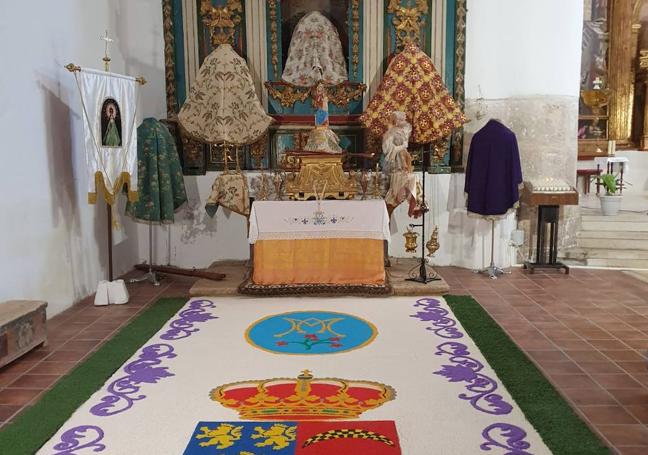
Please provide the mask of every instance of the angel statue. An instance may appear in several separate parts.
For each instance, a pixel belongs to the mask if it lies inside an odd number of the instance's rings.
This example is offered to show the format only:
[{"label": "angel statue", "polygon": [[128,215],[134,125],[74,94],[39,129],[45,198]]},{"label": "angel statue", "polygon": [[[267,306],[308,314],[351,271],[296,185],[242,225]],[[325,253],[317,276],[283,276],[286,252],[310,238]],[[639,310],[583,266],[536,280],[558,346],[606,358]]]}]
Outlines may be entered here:
[{"label": "angel statue", "polygon": [[420,184],[417,176],[413,174],[412,158],[407,149],[412,128],[404,112],[395,111],[391,113],[389,128],[383,136],[382,149],[384,157],[383,172],[389,175],[390,183],[385,199],[390,217],[394,209],[407,199],[409,206],[408,213],[410,217],[419,217]]}]

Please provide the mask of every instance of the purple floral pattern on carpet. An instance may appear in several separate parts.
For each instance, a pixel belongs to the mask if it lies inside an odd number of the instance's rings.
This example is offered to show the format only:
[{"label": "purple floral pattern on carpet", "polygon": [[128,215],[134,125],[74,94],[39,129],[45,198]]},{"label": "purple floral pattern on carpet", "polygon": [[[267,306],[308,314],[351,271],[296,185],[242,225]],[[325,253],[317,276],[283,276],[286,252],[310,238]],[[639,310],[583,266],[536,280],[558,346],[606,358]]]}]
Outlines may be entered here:
[{"label": "purple floral pattern on carpet", "polygon": [[453,339],[463,338],[463,334],[456,328],[457,322],[453,319],[447,316],[450,312],[442,307],[439,300],[431,298],[423,298],[418,300],[414,306],[422,309],[415,314],[410,316],[419,319],[424,322],[432,322],[432,326],[428,326],[426,329],[432,331],[442,338]]},{"label": "purple floral pattern on carpet", "polygon": [[61,442],[57,443],[53,448],[55,452],[53,455],[79,455],[79,450],[90,449],[94,452],[101,452],[105,450],[105,445],[100,443],[104,436],[104,432],[99,426],[85,425],[81,425],[68,430],[61,435]]},{"label": "purple floral pattern on carpet", "polygon": [[217,317],[210,314],[206,309],[216,307],[215,303],[209,300],[195,300],[189,303],[189,308],[183,310],[178,314],[178,318],[170,322],[170,328],[160,336],[162,340],[173,341],[191,336],[194,333],[200,331],[195,326],[196,323],[205,322],[212,319],[217,319]]},{"label": "purple floral pattern on carpet", "polygon": [[486,441],[480,447],[482,451],[489,451],[493,448],[497,448],[506,450],[503,455],[533,455],[526,450],[530,448],[530,443],[525,440],[527,435],[524,430],[516,426],[504,423],[494,423],[483,430],[482,435]]},{"label": "purple floral pattern on carpet", "polygon": [[501,415],[510,413],[512,409],[511,405],[505,401],[501,395],[494,393],[498,388],[498,383],[490,377],[480,372],[484,367],[482,363],[471,357],[466,345],[456,342],[446,342],[437,346],[436,355],[447,355],[451,364],[442,366],[442,369],[433,373],[444,377],[450,382],[465,382],[466,392],[460,394],[459,398],[469,401],[474,408],[482,412],[495,415]]},{"label": "purple floral pattern on carpet", "polygon": [[[460,383],[465,383],[466,392],[459,394],[459,399],[468,400],[475,410],[492,415],[505,415],[510,413],[513,408],[501,395],[494,393],[498,388],[497,381],[481,372],[485,365],[472,357],[467,346],[455,341],[445,341],[437,346],[436,356],[448,356],[449,364],[443,365],[435,374],[446,378],[449,382]],[[495,423],[486,427],[481,433],[486,442],[482,443],[480,447],[481,451],[490,451],[494,448],[503,449],[502,455],[532,455],[527,450],[531,445],[526,441],[527,433],[521,428],[511,424],[503,423]],[[418,300],[414,306],[421,309],[416,314],[410,316],[425,322],[434,322],[426,328],[441,338],[450,339],[456,339],[464,337],[463,333],[457,326],[457,321],[450,316],[450,311],[442,307],[439,300],[432,298],[423,298]]]},{"label": "purple floral pattern on carpet", "polygon": [[100,403],[90,408],[90,413],[96,416],[105,417],[121,413],[131,408],[136,401],[146,398],[145,394],[138,394],[142,384],[153,384],[164,378],[175,376],[168,371],[168,367],[156,366],[161,364],[163,360],[176,357],[173,347],[169,344],[160,343],[143,347],[138,359],[126,365],[123,369],[126,374],[110,383],[107,388],[108,394],[100,399]]}]

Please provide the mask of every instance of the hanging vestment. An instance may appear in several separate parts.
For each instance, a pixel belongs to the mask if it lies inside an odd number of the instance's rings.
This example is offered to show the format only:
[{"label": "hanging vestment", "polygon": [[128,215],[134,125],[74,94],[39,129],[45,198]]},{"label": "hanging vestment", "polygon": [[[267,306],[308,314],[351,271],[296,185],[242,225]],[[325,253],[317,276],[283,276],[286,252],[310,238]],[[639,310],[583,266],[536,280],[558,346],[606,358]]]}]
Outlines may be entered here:
[{"label": "hanging vestment", "polygon": [[503,215],[516,206],[519,199],[518,185],[522,183],[522,174],[518,146],[515,133],[498,121],[491,120],[473,136],[468,157],[464,190],[467,194],[467,212],[485,216]]},{"label": "hanging vestment", "polygon": [[317,11],[312,11],[300,19],[296,26],[292,35],[286,63],[282,76],[282,80],[297,86],[310,87],[321,81],[328,85],[336,85],[348,80],[348,75],[341,42],[337,29],[326,16]]},{"label": "hanging vestment", "polygon": [[210,144],[220,144],[224,142],[233,145],[241,146],[254,143],[264,135],[273,119],[264,110],[257,96],[251,74],[245,60],[236,53],[230,44],[221,44],[205,58],[187,99],[179,112],[178,119],[183,130],[196,140]]},{"label": "hanging vestment", "polygon": [[138,221],[149,221],[159,223],[172,223],[174,219],[174,212],[187,200],[181,167],[174,138],[164,124],[153,118],[146,118],[137,129],[139,198],[136,202],[127,204],[126,213]]},{"label": "hanging vestment", "polygon": [[206,204],[205,209],[208,215],[212,217],[214,216],[219,206],[223,207],[241,215],[248,217],[250,213],[250,206],[247,179],[242,173],[224,173],[216,178],[212,186],[212,190]]},{"label": "hanging vestment", "polygon": [[[249,69],[244,59],[239,56],[229,44],[220,44],[204,61],[188,98],[178,115],[179,123],[185,132],[202,142],[213,144],[225,143],[237,146],[243,146],[256,142],[264,135],[273,119],[266,114],[257,96]],[[212,190],[205,207],[208,215],[213,216],[220,205],[244,216],[249,216],[248,184],[245,176],[239,171],[233,173],[224,173],[215,179]]]},{"label": "hanging vestment", "polygon": [[137,177],[137,136],[135,131],[136,111],[137,82],[135,78],[96,70],[84,69],[74,72],[80,93],[84,120],[83,124],[87,166],[88,200],[93,205],[96,201],[98,192],[103,194],[108,204],[113,205],[124,183],[128,186],[128,198],[131,202],[137,199],[138,182]]},{"label": "hanging vestment", "polygon": [[450,135],[452,130],[463,125],[467,120],[460,108],[448,92],[430,57],[414,45],[409,45],[393,58],[373,98],[370,102],[365,113],[361,117],[361,121],[373,137],[381,137],[388,130],[391,113],[395,111],[405,112],[408,121],[412,126],[411,143],[420,144],[433,143]]}]

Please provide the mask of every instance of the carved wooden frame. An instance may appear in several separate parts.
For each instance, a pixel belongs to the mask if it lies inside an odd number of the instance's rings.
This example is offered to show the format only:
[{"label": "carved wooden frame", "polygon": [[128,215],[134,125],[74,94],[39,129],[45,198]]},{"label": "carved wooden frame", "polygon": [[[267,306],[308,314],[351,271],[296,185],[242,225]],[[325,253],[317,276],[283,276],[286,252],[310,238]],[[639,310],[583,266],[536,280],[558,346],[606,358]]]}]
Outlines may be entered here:
[{"label": "carved wooden frame", "polygon": [[607,149],[606,140],[615,140],[618,147],[623,148],[633,146],[632,137],[633,115],[637,61],[638,38],[641,25],[638,21],[638,17],[643,0],[609,0],[608,11],[608,29],[609,41],[607,66],[608,70],[607,85],[610,90],[610,97],[608,109],[608,132],[607,137],[600,140],[579,140],[578,154],[580,158],[589,158],[596,155],[596,149],[600,147],[605,153]]}]

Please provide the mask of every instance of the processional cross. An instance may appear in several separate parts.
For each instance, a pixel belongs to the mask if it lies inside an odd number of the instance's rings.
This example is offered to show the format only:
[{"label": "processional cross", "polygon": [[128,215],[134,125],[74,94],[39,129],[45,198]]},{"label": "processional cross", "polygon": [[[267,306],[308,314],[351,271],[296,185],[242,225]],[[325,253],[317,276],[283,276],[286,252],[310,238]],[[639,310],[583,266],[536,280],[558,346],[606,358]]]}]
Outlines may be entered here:
[{"label": "processional cross", "polygon": [[105,71],[108,72],[109,70],[109,66],[111,59],[108,54],[109,47],[110,43],[114,42],[114,39],[110,38],[108,32],[108,30],[105,30],[105,34],[104,35],[99,37],[99,39],[105,42],[105,53],[103,58]]}]

